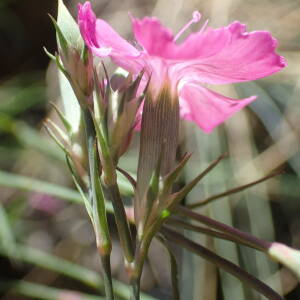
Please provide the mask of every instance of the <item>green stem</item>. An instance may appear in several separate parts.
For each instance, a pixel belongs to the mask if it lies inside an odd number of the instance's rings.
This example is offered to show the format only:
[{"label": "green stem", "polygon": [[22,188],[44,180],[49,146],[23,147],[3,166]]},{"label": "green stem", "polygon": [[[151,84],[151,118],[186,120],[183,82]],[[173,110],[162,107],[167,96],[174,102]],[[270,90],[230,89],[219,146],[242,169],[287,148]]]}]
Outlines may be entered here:
[{"label": "green stem", "polygon": [[140,300],[140,278],[136,278],[136,279],[132,284],[132,291],[131,300]]},{"label": "green stem", "polygon": [[96,142],[95,131],[92,118],[91,117],[89,111],[85,110],[84,113],[84,117],[86,133],[86,137],[88,154],[89,169],[90,175],[90,183],[92,191],[92,202],[93,212],[94,228],[96,236],[97,245],[103,267],[103,272],[105,292],[107,300],[114,300],[110,264],[110,254],[112,249],[109,231],[107,221],[105,205],[105,201],[103,193],[100,182],[100,178],[98,169],[99,163],[98,158],[98,154],[96,148]]},{"label": "green stem", "polygon": [[113,288],[111,270],[110,258],[110,254],[108,255],[102,255],[100,254],[101,261],[104,272],[103,273],[103,279],[105,288],[106,298],[107,299],[113,300],[114,298]]},{"label": "green stem", "polygon": [[130,228],[128,223],[124,206],[117,183],[111,185],[104,185],[105,191],[106,196],[111,200],[114,210],[114,214],[117,227],[119,235],[121,245],[124,251],[124,254],[126,258],[127,262],[131,263],[134,259],[134,254],[133,243]]},{"label": "green stem", "polygon": [[129,263],[133,261],[134,257],[134,252],[132,239],[129,225],[127,219],[124,206],[119,189],[117,181],[116,167],[112,159],[111,154],[111,150],[105,138],[104,128],[99,127],[94,118],[94,128],[96,132],[98,145],[99,149],[99,154],[102,166],[103,175],[102,179],[102,183],[107,200],[108,199],[112,202],[114,210],[114,214],[120,239],[120,242],[126,259]]},{"label": "green stem", "polygon": [[[135,291],[135,293],[139,293],[140,289],[140,281],[144,264],[145,260],[146,260],[150,244],[154,236],[159,230],[165,219],[161,218],[157,219],[154,223],[150,225],[142,236],[140,241],[137,244],[136,250],[135,253],[135,257],[133,265],[133,269],[131,273],[131,280],[133,288],[133,291]],[[138,298],[132,298],[135,299],[140,299]]]}]

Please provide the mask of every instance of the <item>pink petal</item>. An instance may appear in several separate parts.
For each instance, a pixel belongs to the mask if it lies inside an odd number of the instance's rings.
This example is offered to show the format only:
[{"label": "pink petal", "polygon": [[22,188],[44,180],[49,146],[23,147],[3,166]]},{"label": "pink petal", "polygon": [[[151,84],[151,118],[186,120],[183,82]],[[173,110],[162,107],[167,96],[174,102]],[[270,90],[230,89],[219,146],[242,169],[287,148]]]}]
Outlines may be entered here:
[{"label": "pink petal", "polygon": [[93,11],[92,11],[90,2],[86,2],[82,5],[78,4],[78,21],[81,34],[85,42],[94,54],[101,57],[109,55],[114,56],[135,57],[139,56],[140,52],[134,47],[119,35],[110,25],[101,19],[97,19]]},{"label": "pink petal", "polygon": [[226,28],[213,29],[209,28],[203,32],[200,31],[195,33],[190,34],[183,42],[176,46],[173,53],[170,57],[174,59],[181,60],[186,60],[201,59],[209,57],[214,55],[220,52],[224,47],[224,45],[228,44],[231,38],[231,36]]},{"label": "pink petal", "polygon": [[226,97],[196,84],[185,84],[179,92],[180,100],[180,114],[183,119],[195,122],[203,130],[208,133],[212,131],[217,126],[247,105],[256,99],[256,95],[245,99],[237,100]]},{"label": "pink petal", "polygon": [[150,55],[165,57],[166,53],[171,46],[172,48],[173,42],[173,35],[171,31],[167,28],[163,26],[157,18],[151,17],[146,17],[140,20],[132,17],[132,26],[134,34],[136,40],[147,52]]},{"label": "pink petal", "polygon": [[[245,25],[235,21],[223,30],[224,38],[227,42],[214,54],[205,58],[201,57],[192,59],[176,66],[179,77],[191,81],[198,81],[213,84],[220,84],[253,80],[261,78],[269,75],[280,70],[287,65],[284,58],[275,53],[275,49],[277,45],[277,41],[273,38],[269,32],[263,31],[254,31],[249,33],[245,31]],[[207,32],[207,38],[205,47],[209,50],[209,45],[214,45],[216,31],[212,31]],[[190,46],[186,48],[192,48],[193,39],[196,43],[197,36],[193,36],[181,45]],[[231,39],[227,39],[229,33]],[[208,39],[211,35],[212,39]],[[197,49],[196,44],[194,49]]]},{"label": "pink petal", "polygon": [[179,60],[183,60],[211,56],[223,48],[230,38],[230,33],[223,28],[214,30],[209,30],[203,33],[200,32],[192,34],[182,43],[178,44],[174,42],[174,38],[171,30],[163,26],[158,19],[154,18],[146,17],[140,20],[132,17],[132,24],[135,37],[138,42],[146,51],[150,55],[159,57],[170,60],[174,60],[174,63]]}]

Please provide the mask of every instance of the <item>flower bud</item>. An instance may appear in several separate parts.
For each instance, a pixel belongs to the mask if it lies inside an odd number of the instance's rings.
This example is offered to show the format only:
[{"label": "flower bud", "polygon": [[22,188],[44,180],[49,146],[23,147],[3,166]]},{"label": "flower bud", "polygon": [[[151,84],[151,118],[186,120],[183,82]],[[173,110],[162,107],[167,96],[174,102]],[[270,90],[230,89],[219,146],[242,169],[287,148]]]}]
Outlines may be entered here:
[{"label": "flower bud", "polygon": [[67,51],[67,54],[60,52],[60,56],[64,67],[68,75],[71,84],[75,94],[81,106],[82,105],[86,105],[87,103],[91,103],[91,99],[93,90],[93,61],[92,56],[90,52],[86,47],[81,54],[75,47],[70,46]]},{"label": "flower bud", "polygon": [[142,101],[144,98],[144,91],[139,92],[138,89],[143,74],[142,71],[134,81],[131,75],[126,76],[118,74],[116,74],[111,78],[110,82],[112,89],[110,94],[108,116],[108,126],[110,147],[113,159],[117,164],[118,158],[128,149],[136,122],[136,116]]},{"label": "flower bud", "polygon": [[272,243],[271,247],[269,248],[268,253],[272,258],[285,266],[291,270],[296,275],[299,280],[300,278],[300,251],[289,247],[283,244],[274,242],[276,243]]},{"label": "flower bud", "polygon": [[78,26],[61,0],[59,0],[57,21],[50,16],[56,29],[56,33],[59,56],[56,56],[56,62],[60,70],[62,70],[65,75],[68,79],[80,104],[81,105],[85,105],[90,102],[93,90],[93,62],[91,53],[85,45],[81,37]]}]

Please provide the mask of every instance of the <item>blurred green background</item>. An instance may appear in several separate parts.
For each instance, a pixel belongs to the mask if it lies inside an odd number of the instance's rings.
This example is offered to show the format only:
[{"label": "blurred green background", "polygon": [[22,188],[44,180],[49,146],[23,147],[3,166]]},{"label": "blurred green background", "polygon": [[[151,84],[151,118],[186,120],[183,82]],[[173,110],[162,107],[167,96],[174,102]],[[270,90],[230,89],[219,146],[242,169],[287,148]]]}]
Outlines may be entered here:
[{"label": "blurred green background", "polygon": [[[93,233],[86,214],[80,203],[80,198],[73,185],[62,154],[41,127],[46,117],[53,117],[49,102],[61,103],[56,68],[44,53],[43,45],[51,52],[56,50],[55,33],[47,13],[56,16],[56,0],[0,0],[0,186],[0,299],[8,300],[23,299],[99,299],[87,295],[96,295],[102,288],[101,280],[98,275],[100,267],[94,243]],[[182,123],[180,152],[191,151],[193,156],[182,181],[190,179],[221,153],[227,152],[231,155],[220,167],[207,177],[185,201],[192,203],[207,196],[254,180],[275,169],[284,170],[283,174],[265,183],[229,198],[222,199],[203,210],[208,215],[271,241],[276,240],[300,249],[300,157],[299,153],[300,113],[300,0],[145,0],[94,0],[93,6],[98,15],[106,20],[123,36],[132,41],[128,11],[139,18],[145,15],[157,16],[176,33],[189,20],[194,10],[199,10],[212,27],[223,26],[235,20],[246,23],[248,30],[269,30],[279,41],[278,52],[287,58],[289,65],[281,73],[258,81],[219,88],[228,96],[243,97],[258,95],[258,100],[228,121],[211,135],[206,135],[189,123]],[[263,299],[236,280],[205,262],[177,249],[180,260],[183,299],[228,300]],[[299,283],[289,271],[269,262],[266,257],[248,249],[190,233],[189,236],[213,248],[220,254],[235,262],[285,294],[287,300],[300,299]],[[151,248],[143,276],[142,288],[149,296],[143,299],[172,299],[167,254],[155,242]],[[114,237],[113,260],[113,274],[117,281],[115,285],[120,299],[128,299],[128,290],[122,283],[127,281],[112,218],[110,218],[111,230]],[[121,163],[127,170],[135,172],[138,147],[138,133]],[[75,18],[77,1],[65,1]],[[198,25],[193,25],[191,30],[196,30]]]}]

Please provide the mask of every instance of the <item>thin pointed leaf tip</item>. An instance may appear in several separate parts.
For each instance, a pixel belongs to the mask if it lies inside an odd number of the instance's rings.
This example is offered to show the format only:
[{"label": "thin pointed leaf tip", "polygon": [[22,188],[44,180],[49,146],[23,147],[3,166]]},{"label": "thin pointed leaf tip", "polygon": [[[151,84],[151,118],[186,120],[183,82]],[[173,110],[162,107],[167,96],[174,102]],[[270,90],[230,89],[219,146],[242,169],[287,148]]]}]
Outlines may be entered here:
[{"label": "thin pointed leaf tip", "polygon": [[225,27],[214,29],[207,27],[207,22],[196,32],[189,35],[180,42],[183,34],[190,24],[199,22],[201,18],[200,12],[194,12],[192,19],[179,33],[174,36],[170,29],[163,26],[158,19],[151,17],[146,17],[139,19],[131,17],[133,33],[139,47],[136,48],[124,39],[107,23],[101,19],[97,19],[91,8],[90,2],[86,2],[78,7],[78,21],[81,34],[86,44],[95,56],[104,57],[110,56],[114,63],[132,73],[137,75],[142,69],[146,71],[140,85],[145,85],[146,79],[151,77],[149,90],[157,95],[161,89],[162,83],[169,82],[173,93],[178,94],[180,105],[180,114],[183,119],[195,122],[204,132],[209,132],[244,107],[256,99],[255,95],[245,99],[237,100],[226,97],[206,88],[205,83],[214,85],[250,81],[265,77],[279,71],[287,65],[286,60],[275,52],[278,43],[269,32],[263,31],[246,32],[246,25],[236,21]]}]

